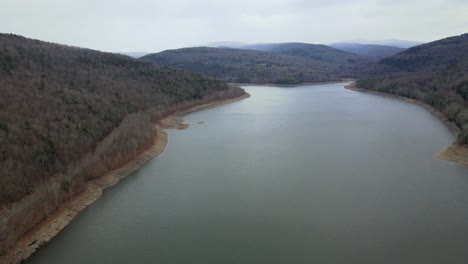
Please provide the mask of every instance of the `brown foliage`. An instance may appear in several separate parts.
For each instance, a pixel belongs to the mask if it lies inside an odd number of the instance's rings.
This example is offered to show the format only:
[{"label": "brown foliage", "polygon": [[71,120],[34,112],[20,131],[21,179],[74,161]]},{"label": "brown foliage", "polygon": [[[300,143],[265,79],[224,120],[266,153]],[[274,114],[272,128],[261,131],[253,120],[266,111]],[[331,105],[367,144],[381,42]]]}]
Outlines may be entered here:
[{"label": "brown foliage", "polygon": [[20,36],[0,34],[0,204],[19,199],[32,191],[36,184],[58,172],[63,172],[74,166],[85,154],[94,150],[97,144],[119,126],[121,130],[113,150],[105,157],[111,165],[119,154],[127,157],[134,156],[141,146],[152,139],[151,115],[169,111],[174,106],[210,97],[224,91],[242,94],[242,89],[231,87],[220,81],[203,77],[198,75],[158,66],[120,55],[32,40]]}]

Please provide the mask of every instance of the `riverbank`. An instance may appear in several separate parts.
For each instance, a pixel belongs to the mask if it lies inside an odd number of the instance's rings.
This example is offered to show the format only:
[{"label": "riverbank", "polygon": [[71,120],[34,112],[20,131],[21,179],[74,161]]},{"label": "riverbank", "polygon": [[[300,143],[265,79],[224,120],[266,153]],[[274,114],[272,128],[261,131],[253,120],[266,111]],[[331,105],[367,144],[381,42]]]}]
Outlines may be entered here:
[{"label": "riverbank", "polygon": [[239,86],[263,86],[282,87],[296,87],[308,85],[316,85],[331,84],[354,81],[354,79],[349,79],[343,78],[343,79],[331,81],[319,82],[310,82],[294,84],[284,84],[264,83],[229,83],[230,85]]},{"label": "riverbank", "polygon": [[[400,100],[421,106],[438,118],[449,128],[452,133],[455,138],[460,131],[460,129],[452,122],[441,112],[429,105],[420,101],[396,95],[366,89],[360,88],[356,86],[356,82],[353,81],[344,87],[350,90],[372,94]],[[449,161],[461,164],[468,166],[468,147],[452,144],[452,145],[436,154],[435,157],[440,159]]]},{"label": "riverbank", "polygon": [[135,159],[125,164],[119,168],[108,172],[101,177],[88,181],[84,191],[73,197],[62,205],[57,210],[29,232],[22,236],[10,250],[4,255],[0,257],[0,263],[5,264],[14,264],[21,263],[34,253],[35,251],[54,237],[70,223],[84,210],[102,196],[105,189],[113,186],[139,168],[148,161],[164,151],[168,142],[168,134],[164,131],[167,129],[185,129],[190,126],[184,123],[182,116],[189,113],[213,107],[238,101],[250,97],[249,93],[235,98],[215,101],[191,107],[177,112],[161,120],[155,125],[156,133],[151,145],[145,150]]}]

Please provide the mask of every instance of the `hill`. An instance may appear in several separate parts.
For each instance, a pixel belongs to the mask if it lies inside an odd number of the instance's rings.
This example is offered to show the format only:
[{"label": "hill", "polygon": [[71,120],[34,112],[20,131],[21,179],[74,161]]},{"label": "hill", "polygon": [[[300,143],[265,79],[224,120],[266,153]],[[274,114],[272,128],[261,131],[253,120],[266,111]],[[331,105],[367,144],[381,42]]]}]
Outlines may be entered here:
[{"label": "hill", "polygon": [[357,83],[359,87],[395,94],[421,101],[426,103],[441,111],[450,120],[456,123],[461,130],[458,136],[457,143],[468,145],[468,34],[452,37],[413,47],[394,56],[382,60],[378,63],[392,69],[389,73],[382,71],[370,78],[361,79]]},{"label": "hill", "polygon": [[247,49],[266,51],[284,55],[306,58],[314,61],[318,61],[343,66],[354,65],[367,62],[367,59],[360,56],[343,51],[326,45],[316,44],[298,43],[293,42],[289,43],[281,43],[259,44],[247,45],[242,48]]},{"label": "hill", "polygon": [[425,43],[418,41],[412,41],[397,39],[385,39],[381,40],[360,40],[344,41],[341,43],[351,43],[369,45],[380,45],[396,47],[405,49],[420,45]]},{"label": "hill", "polygon": [[[271,44],[248,46],[244,49],[200,47],[196,48],[187,48],[175,50],[170,50],[159,53],[147,55],[139,59],[175,68],[191,71],[230,82],[247,83],[261,83],[294,84],[309,82],[333,81],[342,78],[352,78],[358,76],[363,72],[364,66],[371,61],[357,55],[320,45],[316,45],[289,43],[291,44]],[[320,47],[314,50],[315,45]]]},{"label": "hill", "polygon": [[392,56],[406,49],[397,47],[381,45],[369,44],[345,43],[337,43],[330,46],[347,52],[356,54],[364,56],[378,60],[381,59]]},{"label": "hill", "polygon": [[135,156],[154,139],[154,122],[163,116],[186,106],[217,99],[237,96],[244,93],[242,89],[229,86],[223,82],[191,73],[158,66],[122,55],[113,54],[49,43],[13,35],[0,34],[0,207],[6,203],[15,201],[32,192],[37,184],[46,180],[55,174],[63,172],[74,166],[85,154],[93,151],[99,142],[112,132],[119,131],[114,139],[112,147],[101,161],[104,167],[111,168]]}]

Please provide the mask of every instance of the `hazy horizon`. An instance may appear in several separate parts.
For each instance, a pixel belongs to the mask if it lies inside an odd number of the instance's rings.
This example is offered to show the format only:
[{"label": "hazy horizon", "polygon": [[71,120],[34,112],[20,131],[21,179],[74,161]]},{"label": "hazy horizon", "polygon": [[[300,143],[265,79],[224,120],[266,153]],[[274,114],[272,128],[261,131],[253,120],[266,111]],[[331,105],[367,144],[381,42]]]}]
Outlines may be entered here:
[{"label": "hazy horizon", "polygon": [[346,1],[342,0],[319,0],[315,1],[297,0],[240,0],[236,2],[202,0],[198,1],[181,0],[172,2],[144,0],[135,1],[123,0],[118,2],[107,0],[97,2],[89,0],[77,1],[46,0],[39,2],[23,0],[3,0],[0,11],[0,32],[17,34],[30,38],[112,52],[153,52],[184,47],[197,46],[207,43],[231,41],[251,43],[286,42],[300,42],[324,44],[357,40],[373,40],[396,39],[423,42],[428,42],[447,37],[466,33],[468,28],[468,2],[461,0],[433,0],[423,1],[381,0],[377,1],[365,0]]}]

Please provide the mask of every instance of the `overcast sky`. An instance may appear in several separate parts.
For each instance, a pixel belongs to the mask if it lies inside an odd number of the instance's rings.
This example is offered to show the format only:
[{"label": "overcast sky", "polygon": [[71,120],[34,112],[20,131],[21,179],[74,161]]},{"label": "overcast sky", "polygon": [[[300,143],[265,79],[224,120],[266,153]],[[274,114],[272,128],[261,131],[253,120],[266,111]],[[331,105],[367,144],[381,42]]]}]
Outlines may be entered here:
[{"label": "overcast sky", "polygon": [[219,41],[237,41],[254,43],[267,42],[285,42],[296,41],[312,43],[331,43],[345,40],[364,39],[402,39],[426,42],[450,36],[468,32],[468,0],[233,0],[229,1],[215,0],[0,0],[0,32],[17,34],[48,41],[108,51],[158,51]]}]

